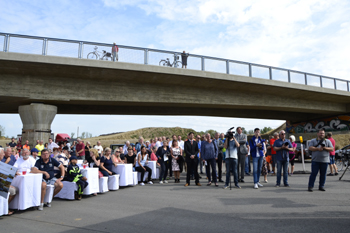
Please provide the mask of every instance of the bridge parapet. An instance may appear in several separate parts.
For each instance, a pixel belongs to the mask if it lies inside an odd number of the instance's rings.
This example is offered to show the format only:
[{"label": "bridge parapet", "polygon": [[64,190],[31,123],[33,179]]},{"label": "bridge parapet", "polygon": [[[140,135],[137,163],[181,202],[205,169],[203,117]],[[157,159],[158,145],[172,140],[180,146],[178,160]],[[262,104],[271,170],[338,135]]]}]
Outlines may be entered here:
[{"label": "bridge parapet", "polygon": [[[287,69],[246,62],[214,57],[193,54],[189,54],[188,61],[188,68],[190,69],[215,72],[236,75],[252,77],[286,82],[333,89],[350,92],[350,81],[325,76]],[[0,33],[0,44],[3,43],[3,52],[26,53],[47,56],[58,56],[85,59],[94,58],[92,59],[112,60],[110,55],[111,49],[113,44],[105,43],[82,41],[43,37],[4,33]],[[181,52],[154,49],[120,45],[118,45],[119,49],[119,62],[123,62],[150,65],[160,65],[160,60],[168,58],[174,68],[174,62],[180,60]],[[96,56],[87,57],[94,52]],[[95,46],[99,47],[95,52]]]}]

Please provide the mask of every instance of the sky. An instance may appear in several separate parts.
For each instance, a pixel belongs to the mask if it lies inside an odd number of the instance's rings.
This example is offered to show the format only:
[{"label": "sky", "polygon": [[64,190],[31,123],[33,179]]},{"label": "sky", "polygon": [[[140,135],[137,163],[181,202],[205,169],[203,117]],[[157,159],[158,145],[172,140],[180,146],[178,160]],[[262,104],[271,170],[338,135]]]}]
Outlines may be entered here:
[{"label": "sky", "polygon": [[[194,0],[190,1],[180,0],[167,1],[153,0],[77,0],[73,1],[63,0],[54,1],[34,0],[18,0],[14,1],[0,0],[0,32],[108,43],[116,42],[121,45],[161,49],[173,51],[186,51],[191,53],[280,67],[349,80],[350,67],[348,63],[350,51],[350,1],[338,0],[329,1],[315,0],[276,0],[247,0],[243,1],[229,0]],[[56,115],[52,125],[53,133],[69,133],[79,130],[97,135],[114,132],[122,132],[147,127],[173,127],[177,126],[201,131],[212,129],[223,132],[232,126],[242,126],[248,129],[267,126],[275,128],[285,122],[280,120],[182,116],[133,116],[105,115]],[[0,123],[5,129],[5,135],[14,136],[21,133],[22,124],[18,114],[0,114]]]}]

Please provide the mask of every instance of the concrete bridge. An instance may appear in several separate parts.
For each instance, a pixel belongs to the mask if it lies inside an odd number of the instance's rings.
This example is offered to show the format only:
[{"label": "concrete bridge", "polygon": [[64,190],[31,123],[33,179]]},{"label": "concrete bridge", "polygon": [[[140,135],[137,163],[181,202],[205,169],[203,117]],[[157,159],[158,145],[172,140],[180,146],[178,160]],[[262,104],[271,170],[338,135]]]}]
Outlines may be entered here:
[{"label": "concrete bridge", "polygon": [[18,113],[18,107],[32,103],[42,103],[57,106],[57,114],[113,114],[148,115],[189,115],[235,117],[274,119],[296,121],[301,121],[342,114],[350,112],[350,93],[345,91],[256,78],[185,69],[177,69],[165,67],[116,62],[111,62],[15,53],[0,53],[0,113]]},{"label": "concrete bridge", "polygon": [[[288,120],[292,123],[350,113],[350,92],[340,90],[272,80],[214,72],[119,62],[113,62],[53,56],[47,56],[19,53],[0,52],[0,113],[20,113],[24,125],[23,130],[33,132],[35,127],[48,132],[55,113],[62,114],[117,114],[140,115],[189,115],[235,117]],[[51,113],[44,114],[47,105],[53,105],[47,111]],[[45,116],[38,122],[34,119],[40,115]],[[36,104],[34,111],[32,103],[41,103],[41,105]],[[46,126],[35,126],[35,124],[46,124]]]}]

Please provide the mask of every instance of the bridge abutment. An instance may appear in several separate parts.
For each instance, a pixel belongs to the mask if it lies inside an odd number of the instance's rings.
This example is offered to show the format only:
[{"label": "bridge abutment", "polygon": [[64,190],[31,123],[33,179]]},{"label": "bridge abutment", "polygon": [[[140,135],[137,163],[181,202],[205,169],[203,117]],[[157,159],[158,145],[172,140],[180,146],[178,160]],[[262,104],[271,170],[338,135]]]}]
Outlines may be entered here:
[{"label": "bridge abutment", "polygon": [[51,124],[54,118],[57,113],[57,107],[52,105],[41,104],[35,103],[31,103],[33,104],[19,106],[18,110],[23,124],[22,133],[22,142],[25,142],[25,140],[29,140],[29,143],[31,147],[35,146],[36,140],[42,140],[45,142],[47,142],[51,134]]}]

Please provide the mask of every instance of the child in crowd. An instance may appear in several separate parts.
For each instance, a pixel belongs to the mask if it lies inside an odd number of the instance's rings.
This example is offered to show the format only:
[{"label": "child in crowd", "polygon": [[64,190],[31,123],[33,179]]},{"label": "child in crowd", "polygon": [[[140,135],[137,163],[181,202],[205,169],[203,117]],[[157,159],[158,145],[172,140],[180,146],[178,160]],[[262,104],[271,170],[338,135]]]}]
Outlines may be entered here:
[{"label": "child in crowd", "polygon": [[81,200],[83,192],[83,191],[87,186],[88,185],[87,178],[82,175],[78,165],[77,164],[77,158],[76,156],[72,156],[70,159],[70,164],[67,169],[67,180],[73,182],[77,183],[78,187],[78,191],[75,192],[75,199],[77,200]]}]

